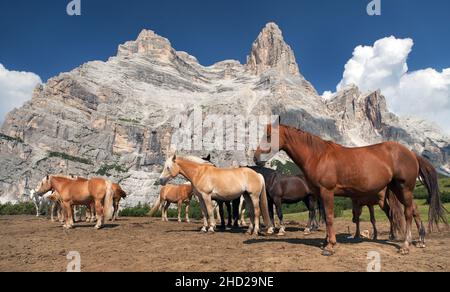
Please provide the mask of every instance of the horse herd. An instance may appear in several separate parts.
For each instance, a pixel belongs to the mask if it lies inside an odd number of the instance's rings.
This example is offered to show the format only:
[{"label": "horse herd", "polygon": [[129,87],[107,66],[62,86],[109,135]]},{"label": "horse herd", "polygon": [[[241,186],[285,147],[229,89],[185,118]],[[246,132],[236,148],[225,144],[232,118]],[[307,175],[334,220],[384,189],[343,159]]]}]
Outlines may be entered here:
[{"label": "horse herd", "polygon": [[[437,172],[430,162],[398,143],[388,142],[362,148],[347,148],[335,143],[324,140],[307,132],[278,123],[267,125],[264,138],[254,155],[255,167],[218,168],[211,161],[211,157],[203,158],[191,156],[183,156],[173,153],[168,156],[159,180],[161,187],[160,196],[151,210],[150,215],[161,209],[163,220],[168,220],[167,211],[171,203],[178,203],[178,220],[181,221],[181,204],[186,203],[186,221],[189,221],[189,206],[194,194],[198,199],[204,217],[202,232],[215,232],[216,225],[214,201],[218,205],[221,217],[221,227],[225,227],[223,204],[228,205],[228,226],[238,226],[243,224],[242,211],[244,204],[250,219],[247,234],[261,235],[260,218],[262,217],[266,229],[264,233],[266,236],[275,234],[274,206],[280,221],[279,235],[285,235],[285,227],[282,211],[282,204],[304,201],[309,211],[309,219],[306,233],[316,230],[319,226],[317,212],[326,225],[327,235],[322,255],[332,255],[337,242],[333,224],[334,216],[334,196],[350,197],[353,203],[353,220],[357,226],[356,237],[360,236],[359,220],[363,206],[369,207],[375,238],[378,236],[375,224],[374,205],[379,205],[391,223],[390,238],[394,239],[399,232],[406,239],[399,253],[406,255],[412,242],[412,220],[415,220],[420,236],[417,247],[424,248],[426,232],[412,194],[419,178],[429,193],[429,228],[432,232],[441,222],[447,225],[447,212],[441,202],[439,191]],[[100,178],[86,179],[77,177],[47,176],[40,183],[35,191],[39,196],[53,190],[53,200],[59,202],[65,221],[64,228],[73,227],[73,215],[72,206],[86,204],[90,221],[95,214],[97,221],[96,228],[101,228],[104,222],[117,216],[118,202],[127,195],[119,185]],[[264,167],[267,160],[280,151],[284,151],[297,165],[304,175],[298,176],[284,176],[273,170]],[[183,185],[172,185],[167,183],[180,175],[189,182]],[[277,146],[272,146],[271,139],[277,139]]]}]

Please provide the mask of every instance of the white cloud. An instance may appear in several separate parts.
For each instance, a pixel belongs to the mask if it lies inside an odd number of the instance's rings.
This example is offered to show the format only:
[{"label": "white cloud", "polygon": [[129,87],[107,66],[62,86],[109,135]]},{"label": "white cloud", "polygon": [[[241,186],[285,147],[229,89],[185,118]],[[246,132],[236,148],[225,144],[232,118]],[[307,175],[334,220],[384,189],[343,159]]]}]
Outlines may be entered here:
[{"label": "white cloud", "polygon": [[33,91],[36,85],[42,83],[41,78],[37,75],[30,72],[26,72],[10,71],[0,64],[0,124],[2,123],[7,113],[13,109],[21,106],[27,101],[31,99]]},{"label": "white cloud", "polygon": [[[337,91],[351,84],[357,85],[363,91],[374,91],[380,88],[387,99],[390,109],[397,114],[407,116],[416,116],[434,122],[450,134],[450,68],[439,72],[432,68],[409,72],[407,60],[414,44],[413,39],[398,39],[392,36],[376,41],[373,46],[359,46],[354,49],[353,57],[346,63],[342,81],[337,85]],[[331,92],[325,92],[324,97],[331,96]]]}]

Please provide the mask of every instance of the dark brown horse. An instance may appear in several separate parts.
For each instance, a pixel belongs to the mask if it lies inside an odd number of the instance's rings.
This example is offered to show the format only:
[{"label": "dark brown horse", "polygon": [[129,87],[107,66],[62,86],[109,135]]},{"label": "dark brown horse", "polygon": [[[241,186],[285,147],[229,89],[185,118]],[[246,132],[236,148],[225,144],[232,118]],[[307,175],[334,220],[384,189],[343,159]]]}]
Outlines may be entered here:
[{"label": "dark brown horse", "polygon": [[274,225],[274,205],[275,205],[280,223],[280,229],[278,235],[280,236],[285,235],[285,227],[282,209],[282,204],[294,204],[303,201],[309,210],[309,219],[307,227],[305,230],[305,234],[309,234],[319,228],[319,224],[316,217],[317,205],[316,201],[306,182],[305,181],[303,176],[284,176],[274,170],[258,166],[256,167],[249,167],[264,176],[266,183],[266,189],[269,206],[269,211],[272,222]]},{"label": "dark brown horse", "polygon": [[388,142],[366,147],[354,148],[347,148],[333,142],[325,141],[318,137],[307,132],[278,123],[274,125],[269,124],[266,129],[265,136],[255,154],[255,162],[261,164],[268,160],[268,156],[276,153],[281,150],[285,151],[304,173],[310,188],[323,202],[326,214],[327,238],[327,244],[323,251],[323,255],[333,255],[336,242],[336,234],[333,226],[334,214],[334,196],[344,196],[358,199],[368,197],[376,197],[379,193],[387,188],[394,193],[405,208],[406,230],[405,242],[400,252],[405,255],[409,253],[409,247],[412,242],[412,235],[411,228],[414,212],[414,204],[413,193],[419,176],[425,184],[429,194],[430,208],[429,215],[430,229],[436,227],[440,221],[447,223],[447,213],[443,206],[440,198],[437,173],[433,166],[426,160],[414,154],[410,150],[398,143]]}]

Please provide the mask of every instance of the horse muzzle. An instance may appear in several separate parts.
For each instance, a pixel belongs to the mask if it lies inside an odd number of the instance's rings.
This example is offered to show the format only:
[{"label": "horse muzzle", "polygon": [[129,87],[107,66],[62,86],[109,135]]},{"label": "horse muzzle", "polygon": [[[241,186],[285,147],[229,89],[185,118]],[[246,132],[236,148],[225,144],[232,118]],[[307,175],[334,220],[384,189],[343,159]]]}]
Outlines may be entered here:
[{"label": "horse muzzle", "polygon": [[166,186],[169,180],[169,178],[160,178],[159,180],[159,184],[163,186]]}]

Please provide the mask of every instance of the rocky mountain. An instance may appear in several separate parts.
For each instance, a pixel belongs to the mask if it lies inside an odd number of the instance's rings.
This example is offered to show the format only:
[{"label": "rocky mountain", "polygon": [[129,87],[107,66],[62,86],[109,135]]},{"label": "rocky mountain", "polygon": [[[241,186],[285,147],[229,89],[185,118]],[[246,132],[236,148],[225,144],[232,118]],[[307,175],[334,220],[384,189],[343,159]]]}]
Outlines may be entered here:
[{"label": "rocky mountain", "polygon": [[[389,112],[385,99],[380,92],[362,93],[354,86],[337,93],[331,100],[325,101],[302,75],[292,49],[284,42],[282,33],[276,24],[270,23],[262,31],[253,45],[246,64],[231,60],[204,67],[190,54],[174,50],[168,40],[148,30],[142,31],[136,40],[119,46],[117,55],[105,62],[97,61],[87,63],[67,73],[62,73],[35,89],[32,99],[21,108],[9,113],[1,129],[0,142],[0,202],[23,200],[26,189],[33,188],[46,174],[58,173],[88,176],[106,176],[121,183],[130,196],[125,204],[129,206],[152,201],[160,188],[154,183],[159,176],[174,129],[172,122],[176,116],[192,114],[193,108],[200,108],[207,114],[240,115],[281,114],[283,122],[349,146],[366,145],[388,140],[396,140],[429,157],[442,172],[450,172],[450,139],[426,122],[400,118]],[[219,165],[225,166],[250,163],[245,151],[238,152],[214,151],[214,156]],[[182,126],[188,127],[187,122],[181,122]],[[194,154],[207,154],[201,151]]]}]

